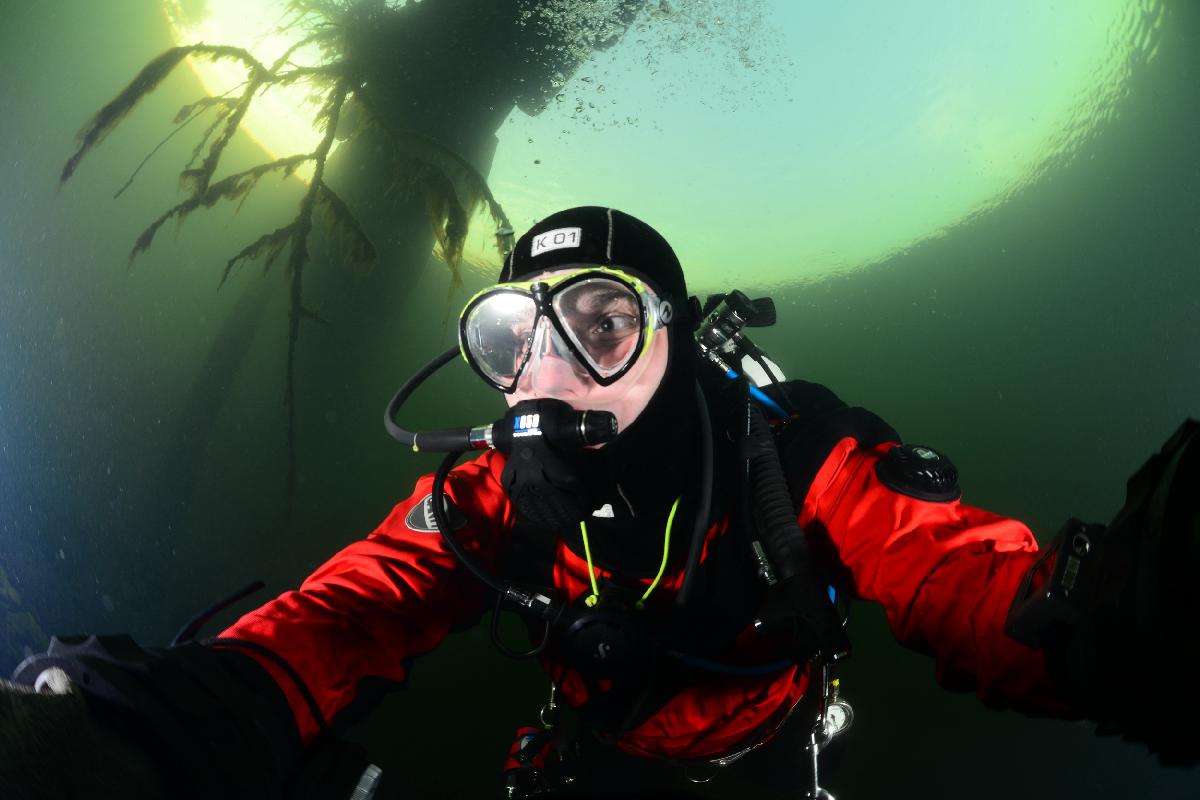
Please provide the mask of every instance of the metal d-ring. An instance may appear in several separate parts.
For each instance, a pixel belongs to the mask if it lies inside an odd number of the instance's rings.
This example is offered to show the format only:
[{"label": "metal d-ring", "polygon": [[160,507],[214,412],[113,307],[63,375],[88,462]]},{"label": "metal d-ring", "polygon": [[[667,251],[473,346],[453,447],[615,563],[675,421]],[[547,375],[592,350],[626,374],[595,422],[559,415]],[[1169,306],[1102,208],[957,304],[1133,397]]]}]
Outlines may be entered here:
[{"label": "metal d-ring", "polygon": [[544,729],[551,730],[554,726],[554,718],[557,712],[556,694],[557,688],[552,682],[550,690],[550,695],[546,704],[542,706],[539,712],[539,720]]},{"label": "metal d-ring", "polygon": [[[702,762],[688,764],[684,769],[684,776],[690,783],[697,784],[705,784],[711,781],[720,770],[721,765],[710,761],[704,761]],[[707,767],[707,772],[701,773],[696,771]]]}]

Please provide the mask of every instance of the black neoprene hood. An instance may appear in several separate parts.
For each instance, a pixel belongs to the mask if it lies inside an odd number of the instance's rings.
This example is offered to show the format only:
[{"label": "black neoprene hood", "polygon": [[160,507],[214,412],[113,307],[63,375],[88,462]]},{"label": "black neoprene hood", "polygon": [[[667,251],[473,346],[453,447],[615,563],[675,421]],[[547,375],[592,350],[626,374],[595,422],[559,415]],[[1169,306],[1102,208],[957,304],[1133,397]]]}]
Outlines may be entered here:
[{"label": "black neoprene hood", "polygon": [[[572,463],[596,493],[596,506],[605,501],[632,503],[646,519],[643,542],[652,549],[660,547],[662,527],[671,504],[682,493],[696,464],[696,354],[685,279],[679,260],[667,241],[647,223],[618,210],[591,205],[558,211],[539,222],[518,239],[501,272],[500,281],[526,280],[539,272],[581,265],[614,267],[643,278],[660,297],[670,300],[676,312],[668,326],[669,352],[667,370],[656,392],[636,419],[612,441],[601,448],[572,454]],[[604,527],[604,519],[593,519],[588,523],[598,530]],[[620,477],[620,494],[615,488]],[[660,549],[652,557],[661,557]]]},{"label": "black neoprene hood", "polygon": [[627,270],[646,280],[660,296],[671,301],[677,310],[684,310],[688,296],[682,268],[676,255],[665,239],[648,224],[619,210],[595,206],[582,206],[557,212],[540,221],[518,239],[505,262],[499,278],[500,282],[522,280],[544,271],[580,265],[606,266]]}]

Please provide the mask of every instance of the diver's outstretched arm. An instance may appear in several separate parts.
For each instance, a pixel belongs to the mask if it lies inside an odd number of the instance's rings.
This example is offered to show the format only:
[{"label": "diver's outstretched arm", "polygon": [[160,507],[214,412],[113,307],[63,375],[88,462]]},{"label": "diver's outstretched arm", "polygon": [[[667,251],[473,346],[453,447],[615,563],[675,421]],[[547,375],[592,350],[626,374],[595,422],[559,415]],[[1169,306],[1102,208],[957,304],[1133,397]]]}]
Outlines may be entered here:
[{"label": "diver's outstretched arm", "polygon": [[60,694],[35,692],[33,688],[0,680],[0,784],[6,797],[36,800],[83,797],[119,797],[131,800],[157,800],[168,797],[158,768],[144,751],[127,738],[96,723],[82,694],[76,691],[65,691]]},{"label": "diver's outstretched arm", "polygon": [[1042,562],[1030,571],[1009,612],[1006,630],[1012,636],[1045,651],[1055,684],[1072,705],[1097,724],[1097,732],[1146,743],[1164,765],[1200,765],[1200,738],[1195,731],[1200,714],[1200,688],[1194,679],[1200,662],[1200,592],[1200,422],[1189,420],[1128,480],[1126,503],[1107,527],[1071,519],[1062,529]]},{"label": "diver's outstretched arm", "polygon": [[[476,622],[484,607],[483,585],[462,570],[430,520],[432,476],[425,476],[370,537],[349,544],[294,590],[245,615],[218,638],[163,648],[143,648],[125,635],[54,638],[48,651],[25,660],[14,674],[15,683],[0,687],[0,796],[49,800],[84,797],[161,798],[215,798],[269,800],[349,797],[369,766],[364,750],[335,734],[336,725],[380,696],[379,686],[404,682],[411,658],[435,648],[452,628]],[[509,506],[497,484],[504,460],[490,452],[451,471],[446,490],[459,540],[488,562],[497,558]]]}]

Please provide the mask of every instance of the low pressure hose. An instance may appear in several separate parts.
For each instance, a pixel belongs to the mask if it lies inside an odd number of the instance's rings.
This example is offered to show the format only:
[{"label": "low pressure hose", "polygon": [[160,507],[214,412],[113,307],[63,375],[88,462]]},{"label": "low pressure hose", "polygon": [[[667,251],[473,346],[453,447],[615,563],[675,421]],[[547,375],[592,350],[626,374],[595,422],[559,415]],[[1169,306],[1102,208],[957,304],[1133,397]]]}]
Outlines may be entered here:
[{"label": "low pressure hose", "polygon": [[418,433],[400,427],[395,421],[395,414],[416,388],[439,369],[451,361],[459,352],[458,347],[452,347],[436,357],[405,382],[392,398],[385,411],[384,424],[389,434],[401,443],[414,448],[442,452],[458,450],[463,451],[473,449],[470,439],[471,427],[466,427],[421,433],[422,441],[418,444],[417,439]]},{"label": "low pressure hose", "polygon": [[453,534],[446,510],[445,481],[451,469],[464,452],[448,453],[435,472],[432,490],[432,510],[434,519],[445,543],[460,563],[485,584],[504,598],[515,604],[524,612],[529,613],[546,622],[547,628],[560,609],[555,599],[542,593],[528,590],[517,585],[504,581],[488,572],[458,541]]},{"label": "low pressure hose", "polygon": [[[747,381],[747,387],[750,394],[756,400],[775,414],[778,419],[787,420],[790,416],[789,412],[758,387]],[[725,377],[733,381],[739,381],[743,376],[735,370],[731,369],[727,369],[725,373]],[[770,368],[764,365],[764,368],[768,370]]]}]

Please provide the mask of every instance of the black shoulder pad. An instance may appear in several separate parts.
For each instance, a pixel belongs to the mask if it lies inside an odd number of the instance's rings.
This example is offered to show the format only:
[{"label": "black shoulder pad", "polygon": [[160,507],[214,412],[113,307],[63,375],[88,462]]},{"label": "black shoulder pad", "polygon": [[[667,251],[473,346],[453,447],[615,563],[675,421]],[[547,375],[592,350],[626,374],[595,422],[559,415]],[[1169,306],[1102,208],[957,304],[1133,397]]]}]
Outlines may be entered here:
[{"label": "black shoulder pad", "polygon": [[783,426],[778,439],[780,456],[786,473],[793,501],[799,509],[818,472],[838,442],[847,437],[855,438],[862,447],[872,448],[881,443],[902,441],[895,430],[875,414],[862,408],[847,406],[825,387],[800,381],[787,383],[802,384],[797,392],[788,393],[798,414]]},{"label": "black shoulder pad", "polygon": [[903,445],[890,449],[876,465],[876,475],[884,485],[896,492],[927,501],[946,502],[958,499],[962,494],[958,482],[958,471],[949,459],[931,448],[914,445]]}]

